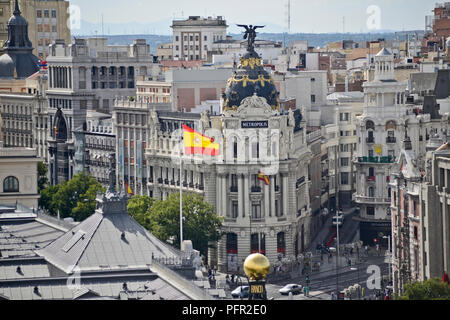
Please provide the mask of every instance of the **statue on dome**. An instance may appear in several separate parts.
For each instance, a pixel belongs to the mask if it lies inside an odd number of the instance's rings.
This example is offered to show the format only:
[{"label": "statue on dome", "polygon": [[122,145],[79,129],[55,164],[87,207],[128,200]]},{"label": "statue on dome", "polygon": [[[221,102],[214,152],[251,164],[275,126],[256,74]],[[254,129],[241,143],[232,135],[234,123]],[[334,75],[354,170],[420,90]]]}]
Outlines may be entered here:
[{"label": "statue on dome", "polygon": [[264,28],[266,26],[257,26],[249,25],[251,26],[245,25],[237,25],[237,26],[245,28],[246,30],[244,34],[244,39],[247,39],[248,41],[248,49],[249,51],[253,51],[254,49],[254,45],[257,33],[256,34],[256,29],[260,28]]}]

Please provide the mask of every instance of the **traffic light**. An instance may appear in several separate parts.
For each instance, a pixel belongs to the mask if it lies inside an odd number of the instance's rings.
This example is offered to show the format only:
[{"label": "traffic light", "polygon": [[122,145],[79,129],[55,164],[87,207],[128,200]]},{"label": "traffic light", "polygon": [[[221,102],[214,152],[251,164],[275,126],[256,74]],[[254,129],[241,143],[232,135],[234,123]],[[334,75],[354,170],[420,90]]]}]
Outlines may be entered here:
[{"label": "traffic light", "polygon": [[374,242],[375,243],[377,243],[377,239],[375,237]]}]

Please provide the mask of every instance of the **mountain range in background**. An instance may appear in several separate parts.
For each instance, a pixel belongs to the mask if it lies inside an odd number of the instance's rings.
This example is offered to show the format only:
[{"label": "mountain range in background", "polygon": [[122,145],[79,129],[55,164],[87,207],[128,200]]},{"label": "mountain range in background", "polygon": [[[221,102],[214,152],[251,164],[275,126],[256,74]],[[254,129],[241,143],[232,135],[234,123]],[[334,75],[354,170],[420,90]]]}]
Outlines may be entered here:
[{"label": "mountain range in background", "polygon": [[[167,20],[158,22],[146,24],[138,23],[105,23],[102,27],[102,23],[92,23],[85,21],[81,21],[81,28],[72,30],[73,37],[85,37],[102,36],[108,38],[109,45],[127,45],[132,43],[136,39],[144,39],[150,44],[152,53],[155,53],[157,48],[160,44],[172,42],[171,28],[172,20]],[[405,31],[383,30],[377,30],[373,32],[361,33],[293,33],[287,34],[284,28],[278,25],[262,23],[258,25],[265,25],[264,33],[258,33],[258,38],[264,40],[271,40],[288,44],[294,41],[301,40],[307,40],[309,45],[313,47],[324,47],[327,43],[345,40],[362,41],[371,41],[380,39],[391,40],[403,40],[407,37],[403,34],[409,33],[412,35],[416,33],[422,38],[424,31]],[[241,28],[237,27],[235,23],[229,23],[228,33],[235,39],[242,39]]]}]

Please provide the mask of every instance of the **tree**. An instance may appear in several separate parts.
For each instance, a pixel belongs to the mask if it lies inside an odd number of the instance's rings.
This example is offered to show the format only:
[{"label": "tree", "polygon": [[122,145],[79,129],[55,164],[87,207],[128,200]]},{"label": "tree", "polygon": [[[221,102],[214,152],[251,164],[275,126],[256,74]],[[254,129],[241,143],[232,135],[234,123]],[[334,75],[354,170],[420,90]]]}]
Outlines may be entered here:
[{"label": "tree", "polygon": [[139,223],[146,228],[150,229],[149,209],[154,204],[154,199],[148,196],[142,196],[136,195],[130,199],[127,206],[127,210],[131,217],[132,217]]},{"label": "tree", "polygon": [[56,204],[54,201],[54,195],[59,191],[60,185],[55,185],[57,186],[51,186],[47,188],[40,191],[39,206],[39,207],[47,210],[50,215],[56,216],[58,208],[57,210]]},{"label": "tree", "polygon": [[82,221],[94,213],[95,209],[95,200],[98,192],[105,192],[100,183],[94,178],[83,173],[74,176],[72,180],[63,183],[57,186],[53,186],[43,190],[41,193],[41,206],[47,210],[50,214],[55,215],[59,213],[61,218],[71,217],[77,221]]},{"label": "tree", "polygon": [[[204,201],[200,195],[187,194],[183,196],[183,215],[184,219],[183,226],[183,239],[192,240],[194,248],[206,255],[209,241],[218,241],[222,236],[220,229],[223,219],[217,216],[212,205]],[[175,239],[174,245],[179,248],[180,242],[180,234],[179,211],[180,196],[179,193],[172,194],[164,201],[158,200],[149,208],[150,231],[161,240],[165,241],[174,235]]]},{"label": "tree", "polygon": [[46,165],[42,162],[38,162],[38,191],[39,193],[44,189],[47,187],[49,181],[47,177],[48,169]]},{"label": "tree", "polygon": [[435,279],[430,279],[423,282],[418,282],[410,283],[405,286],[405,294],[397,299],[400,300],[450,300],[450,285],[447,283],[443,283],[439,278],[433,278]]}]

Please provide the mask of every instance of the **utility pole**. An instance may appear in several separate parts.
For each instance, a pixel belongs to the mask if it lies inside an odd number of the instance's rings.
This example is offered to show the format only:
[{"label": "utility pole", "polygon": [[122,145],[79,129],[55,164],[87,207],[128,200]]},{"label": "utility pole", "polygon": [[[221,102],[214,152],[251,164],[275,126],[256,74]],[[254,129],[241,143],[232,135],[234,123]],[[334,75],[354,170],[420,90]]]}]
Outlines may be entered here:
[{"label": "utility pole", "polygon": [[337,238],[337,247],[336,266],[336,288],[337,294],[339,297],[339,252],[340,243],[339,234],[339,213],[337,209],[336,212],[336,220]]}]

